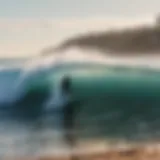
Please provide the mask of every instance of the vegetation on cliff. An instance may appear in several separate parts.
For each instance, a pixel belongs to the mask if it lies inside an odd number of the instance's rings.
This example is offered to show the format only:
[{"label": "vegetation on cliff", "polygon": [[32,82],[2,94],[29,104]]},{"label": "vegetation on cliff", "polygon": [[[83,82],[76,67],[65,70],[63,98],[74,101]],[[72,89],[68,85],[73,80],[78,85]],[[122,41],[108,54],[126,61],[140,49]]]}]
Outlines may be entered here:
[{"label": "vegetation on cliff", "polygon": [[[62,50],[71,47],[77,47],[91,49],[95,49],[104,52],[104,53],[109,51],[115,53],[119,53],[134,54],[138,53],[144,54],[151,53],[160,53],[160,18],[159,16],[156,20],[156,24],[154,25],[144,25],[140,27],[134,27],[125,29],[117,30],[113,30],[94,33],[86,34],[79,36],[70,38],[64,42],[59,46],[55,49]],[[43,53],[48,53],[53,50],[52,46],[51,48],[47,48]]]}]

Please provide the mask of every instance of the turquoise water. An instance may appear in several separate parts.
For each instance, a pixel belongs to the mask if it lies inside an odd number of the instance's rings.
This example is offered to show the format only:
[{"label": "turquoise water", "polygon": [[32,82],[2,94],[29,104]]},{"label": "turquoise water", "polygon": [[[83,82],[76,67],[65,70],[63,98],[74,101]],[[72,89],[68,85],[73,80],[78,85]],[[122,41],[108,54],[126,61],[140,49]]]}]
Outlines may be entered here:
[{"label": "turquoise water", "polygon": [[73,91],[75,98],[80,99],[85,102],[81,107],[77,116],[77,127],[79,131],[78,136],[82,138],[100,138],[104,137],[111,138],[117,138],[131,140],[146,140],[152,138],[159,138],[160,111],[160,73],[154,70],[127,68],[118,68],[107,67],[109,68],[94,69],[94,68],[87,70],[88,69],[76,71],[76,75],[72,69],[73,85]]},{"label": "turquoise water", "polygon": [[[158,70],[143,68],[137,68],[113,66],[91,65],[71,65],[69,66],[62,66],[53,70],[52,69],[46,72],[34,76],[28,79],[26,84],[25,93],[16,103],[11,105],[8,111],[13,113],[6,116],[1,116],[1,126],[7,128],[4,130],[9,130],[9,136],[18,135],[23,138],[27,133],[27,137],[32,137],[34,142],[32,135],[41,137],[41,133],[46,134],[47,144],[52,142],[52,147],[62,141],[63,141],[63,131],[60,126],[61,124],[59,120],[62,115],[59,113],[54,112],[48,113],[44,113],[44,103],[48,100],[51,93],[55,88],[57,84],[57,80],[62,76],[67,75],[71,76],[72,82],[72,87],[73,99],[83,102],[81,106],[75,106],[77,110],[74,130],[77,140],[106,139],[136,141],[146,141],[150,139],[159,139],[160,133],[160,73]],[[18,72],[13,73],[6,75],[12,77],[19,74]],[[4,133],[0,131],[0,135],[5,134]],[[21,148],[24,148],[21,142]],[[8,118],[10,120],[8,126]],[[41,121],[40,125],[37,121]],[[54,133],[58,130],[58,134]],[[40,148],[40,145],[35,147]],[[47,134],[51,133],[49,137]],[[37,129],[31,129],[35,127]],[[6,123],[6,118],[7,120],[7,126]],[[5,82],[6,78],[4,78]]]}]

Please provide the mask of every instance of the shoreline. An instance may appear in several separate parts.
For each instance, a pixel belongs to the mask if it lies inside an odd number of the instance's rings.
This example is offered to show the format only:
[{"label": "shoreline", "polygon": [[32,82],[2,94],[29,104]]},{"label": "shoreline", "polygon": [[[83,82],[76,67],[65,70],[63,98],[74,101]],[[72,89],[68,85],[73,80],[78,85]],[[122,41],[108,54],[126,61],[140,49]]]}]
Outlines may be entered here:
[{"label": "shoreline", "polygon": [[[133,148],[122,150],[112,150],[104,152],[100,152],[89,154],[81,154],[77,155],[77,159],[86,160],[159,160],[160,158],[160,150],[152,150],[146,149],[142,147],[143,148]],[[48,156],[30,157],[32,156],[24,157],[6,157],[1,160],[4,160],[39,160],[70,160],[71,158],[70,156],[66,156],[62,155],[60,156]]]},{"label": "shoreline", "polygon": [[[74,154],[78,159],[85,160],[159,160],[160,158],[160,145],[157,141],[157,143],[142,144],[130,146],[124,146],[119,144],[119,146],[114,145],[111,147],[107,149],[102,148],[98,150],[92,150],[92,152],[88,152],[88,151],[84,149],[86,151],[84,152],[64,154],[54,155],[55,154],[49,155],[45,155],[29,156],[31,155],[25,156],[16,156],[8,155],[0,159],[5,160],[70,160],[72,155]],[[97,146],[99,145],[95,143],[94,145]]]}]

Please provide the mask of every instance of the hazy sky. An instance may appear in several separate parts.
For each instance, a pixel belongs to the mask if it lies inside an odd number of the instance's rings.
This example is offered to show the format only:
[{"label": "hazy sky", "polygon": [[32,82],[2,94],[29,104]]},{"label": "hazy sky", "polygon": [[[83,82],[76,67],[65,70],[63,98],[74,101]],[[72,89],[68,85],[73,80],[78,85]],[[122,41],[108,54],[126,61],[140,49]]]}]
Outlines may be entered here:
[{"label": "hazy sky", "polygon": [[159,12],[160,2],[159,0],[92,0],[0,0],[0,56],[14,56],[31,55],[39,52],[43,48],[48,46],[53,45],[75,34],[81,33],[94,30],[102,30],[114,27],[144,23],[145,22],[149,22],[153,20],[155,14]]}]

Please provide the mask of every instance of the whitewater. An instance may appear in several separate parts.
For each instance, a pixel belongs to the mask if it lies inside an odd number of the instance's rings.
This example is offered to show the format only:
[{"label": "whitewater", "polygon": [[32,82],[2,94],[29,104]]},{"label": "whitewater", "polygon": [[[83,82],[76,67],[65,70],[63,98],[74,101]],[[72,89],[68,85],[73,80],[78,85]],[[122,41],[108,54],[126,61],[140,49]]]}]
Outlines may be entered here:
[{"label": "whitewater", "polygon": [[[115,119],[121,118],[122,112],[119,108],[116,107],[115,100],[120,101],[117,96],[124,88],[127,95],[124,94],[122,105],[122,110],[127,110],[126,113],[130,116],[130,112],[123,106],[131,106],[130,102],[126,102],[124,97],[128,95],[128,93],[138,101],[143,98],[141,105],[146,106],[146,103],[150,104],[154,102],[157,107],[160,103],[157,94],[159,93],[156,89],[159,84],[160,75],[159,68],[160,70],[159,56],[155,55],[137,56],[130,56],[126,57],[122,56],[113,56],[109,52],[104,54],[94,51],[76,48],[71,48],[66,50],[48,54],[45,56],[40,55],[24,61],[18,60],[14,64],[10,61],[0,65],[0,114],[2,115],[0,119],[0,146],[3,146],[0,154],[3,155],[8,153],[13,154],[26,154],[37,153],[46,154],[50,153],[59,154],[66,151],[65,141],[63,143],[63,129],[61,126],[61,114],[53,112],[50,110],[53,106],[57,106],[65,100],[65,97],[61,96],[60,86],[61,80],[64,75],[69,75],[74,79],[73,89],[76,97],[83,99],[86,98],[94,98],[95,111],[89,116],[86,114],[90,114],[90,105],[87,104],[78,121],[82,122],[82,129],[75,131],[82,136],[91,136],[90,134],[94,129],[95,135],[93,136],[101,135],[100,131],[110,136],[110,126],[103,132],[104,125],[102,128],[96,128],[99,124],[98,120],[102,123],[101,121],[108,122],[115,126],[117,121],[112,121]],[[143,119],[140,110],[138,114],[135,108],[131,107],[132,113],[136,112],[135,117],[124,125],[123,129],[117,129],[119,136],[122,134],[122,140],[126,136],[134,139],[129,131],[132,123],[136,124],[137,134],[141,137],[147,137],[151,135],[144,135],[147,129],[150,134],[150,128],[149,124],[153,125],[151,118]],[[40,116],[43,125],[35,129],[34,128],[37,124],[37,120]],[[104,96],[105,94],[114,96],[111,103]],[[140,96],[140,99],[136,99],[138,94],[136,86],[140,88],[139,94],[144,94],[144,96]],[[156,98],[152,97],[149,101],[145,103],[146,97],[154,94]],[[156,106],[154,113],[153,115],[159,111]],[[133,105],[139,105],[138,102],[134,102]],[[151,112],[146,110],[146,116]],[[97,106],[101,106],[99,111],[97,110]],[[129,90],[134,90],[132,95]],[[156,133],[160,133],[156,127]],[[95,125],[91,126],[91,121]],[[41,145],[45,141],[46,145]],[[122,117],[122,119],[126,120],[128,119]],[[159,121],[153,124],[159,124]],[[117,85],[120,81],[121,85]],[[117,88],[120,89],[114,92]],[[114,139],[117,139],[116,134]]]}]

